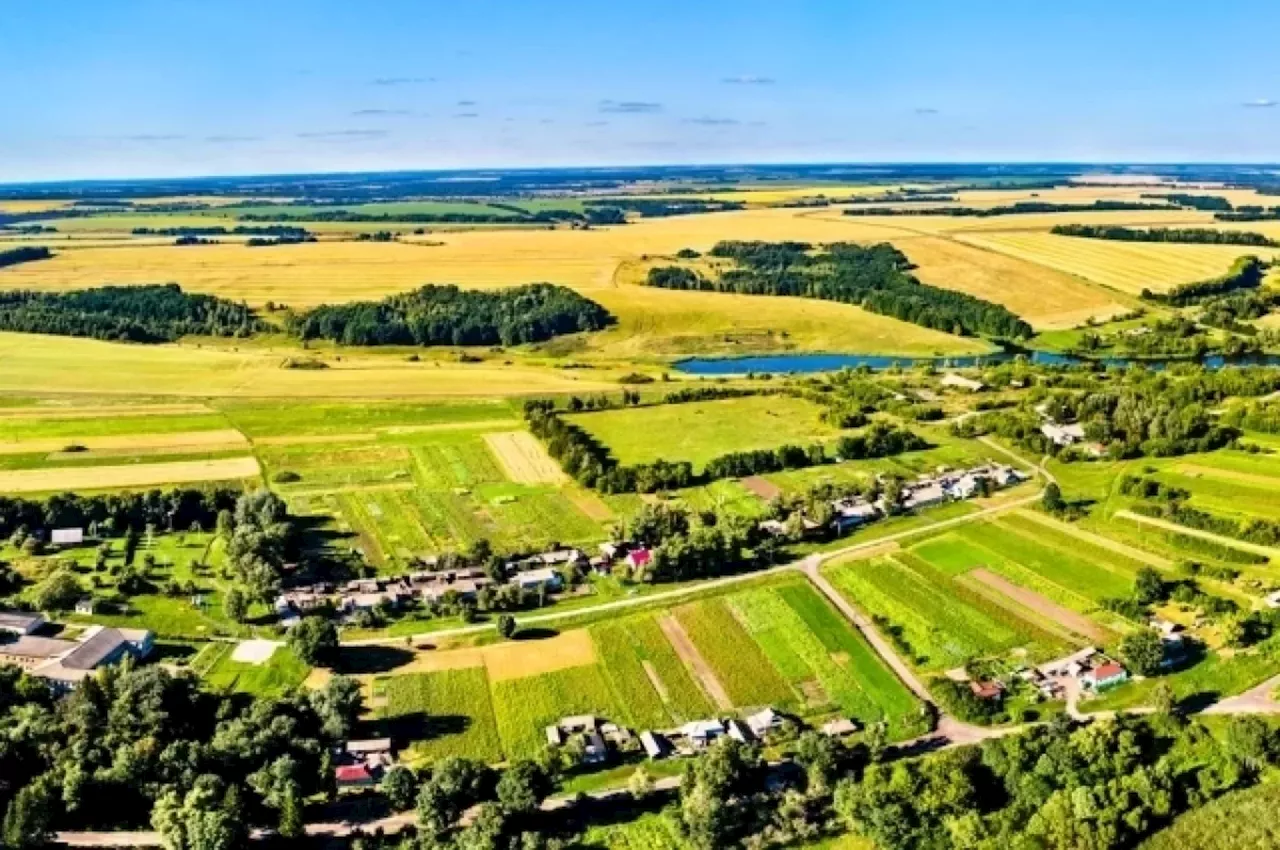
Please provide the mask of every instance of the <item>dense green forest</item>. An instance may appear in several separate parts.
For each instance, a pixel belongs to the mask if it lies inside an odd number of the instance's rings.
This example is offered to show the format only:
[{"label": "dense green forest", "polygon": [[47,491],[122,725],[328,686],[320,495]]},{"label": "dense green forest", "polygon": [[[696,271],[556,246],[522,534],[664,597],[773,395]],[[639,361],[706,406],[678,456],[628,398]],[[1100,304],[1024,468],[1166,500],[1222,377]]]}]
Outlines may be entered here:
[{"label": "dense green forest", "polygon": [[133,286],[110,286],[59,293],[49,293],[20,290],[0,292],[0,330],[96,338],[104,340],[148,343],[169,342],[187,335],[228,336],[247,336],[266,328],[246,305],[208,295],[185,293],[176,283]]},{"label": "dense green forest", "polygon": [[1002,306],[965,294],[923,284],[908,272],[913,267],[903,253],[887,243],[866,247],[850,243],[835,243],[816,250],[806,242],[718,242],[710,255],[734,260],[737,266],[710,280],[685,267],[660,267],[649,270],[647,284],[661,288],[804,297],[857,305],[870,311],[949,333],[1011,339],[1028,339],[1033,333],[1030,325]]},{"label": "dense green forest", "polygon": [[47,247],[39,246],[24,246],[16,248],[0,251],[0,268],[17,264],[51,258],[53,254]]},{"label": "dense green forest", "polygon": [[1144,193],[1141,197],[1145,199],[1164,200],[1182,207],[1207,211],[1229,211],[1233,209],[1232,205],[1229,200],[1221,196],[1198,195],[1183,193]]},{"label": "dense green forest", "polygon": [[1119,226],[1102,226],[1078,224],[1066,224],[1053,227],[1051,233],[1058,235],[1121,241],[1212,244],[1243,245],[1262,247],[1278,247],[1279,243],[1260,233],[1244,231],[1224,231],[1207,228],[1154,228],[1138,229]]},{"label": "dense green forest", "polygon": [[602,306],[567,288],[545,283],[539,283],[492,291],[464,290],[452,285],[429,285],[375,302],[359,302],[321,307],[287,318],[286,330],[304,340],[325,339],[349,345],[514,345],[542,341],[564,334],[603,329],[615,320]]},{"label": "dense green forest", "polygon": [[1166,306],[1183,307],[1201,303],[1211,298],[1244,289],[1254,289],[1261,285],[1267,265],[1253,255],[1238,258],[1226,274],[1210,280],[1182,284],[1160,293],[1145,289],[1141,293],[1141,299]]},{"label": "dense green forest", "polygon": [[874,208],[850,208],[843,211],[844,216],[926,216],[987,217],[1008,215],[1069,212],[1098,211],[1166,210],[1176,208],[1170,205],[1123,201],[1098,200],[1088,204],[1056,203],[1033,201],[1021,201],[1012,204],[982,208],[968,207],[897,208],[892,209]]}]

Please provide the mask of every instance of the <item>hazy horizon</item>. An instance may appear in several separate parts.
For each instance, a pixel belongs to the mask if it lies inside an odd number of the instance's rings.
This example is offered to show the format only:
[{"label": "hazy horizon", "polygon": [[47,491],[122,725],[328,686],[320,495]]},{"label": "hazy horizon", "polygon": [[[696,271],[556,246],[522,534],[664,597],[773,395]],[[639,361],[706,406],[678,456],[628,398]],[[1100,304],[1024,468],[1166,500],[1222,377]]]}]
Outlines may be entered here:
[{"label": "hazy horizon", "polygon": [[1000,10],[929,0],[907,8],[818,2],[782,6],[760,2],[652,3],[640,8],[568,2],[549,7],[491,2],[430,6],[395,0],[355,7],[334,0],[222,3],[216,7],[137,0],[111,4],[71,0],[56,6],[28,4],[5,10],[12,33],[0,58],[0,76],[14,120],[0,127],[0,182],[260,174],[713,163],[1066,162],[1080,163],[1271,162],[1280,125],[1280,81],[1274,68],[1246,45],[1280,21],[1280,8],[1254,0],[1211,9],[1190,2],[1110,4],[1099,2]]}]

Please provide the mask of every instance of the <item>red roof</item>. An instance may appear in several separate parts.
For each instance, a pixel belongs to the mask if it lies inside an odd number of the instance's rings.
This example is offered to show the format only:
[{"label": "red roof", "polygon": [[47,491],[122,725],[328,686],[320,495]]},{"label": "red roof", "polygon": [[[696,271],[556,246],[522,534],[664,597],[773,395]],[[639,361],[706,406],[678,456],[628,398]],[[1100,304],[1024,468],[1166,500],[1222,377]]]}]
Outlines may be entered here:
[{"label": "red roof", "polygon": [[369,782],[373,781],[373,777],[364,765],[351,765],[349,766],[342,766],[335,768],[335,779],[339,782]]},{"label": "red roof", "polygon": [[630,562],[635,566],[640,566],[649,563],[652,557],[651,550],[644,548],[640,548],[630,552],[627,557]]},{"label": "red roof", "polygon": [[1119,664],[1114,662],[1109,662],[1099,666],[1092,671],[1092,675],[1095,680],[1104,680],[1125,674],[1125,668]]}]

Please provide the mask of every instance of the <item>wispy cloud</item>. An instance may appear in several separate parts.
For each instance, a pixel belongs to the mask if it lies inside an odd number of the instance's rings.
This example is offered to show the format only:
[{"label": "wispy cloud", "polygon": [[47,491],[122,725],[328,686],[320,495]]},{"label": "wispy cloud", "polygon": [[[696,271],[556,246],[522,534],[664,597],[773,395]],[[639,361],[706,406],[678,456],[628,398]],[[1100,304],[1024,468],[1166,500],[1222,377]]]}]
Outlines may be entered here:
[{"label": "wispy cloud", "polygon": [[606,113],[631,114],[650,114],[662,111],[662,104],[656,102],[636,101],[622,101],[604,100],[599,102],[599,111]]},{"label": "wispy cloud", "polygon": [[367,108],[354,111],[350,114],[353,116],[400,116],[409,115],[411,111],[404,109]]},{"label": "wispy cloud", "polygon": [[158,142],[183,140],[187,138],[185,135],[177,134],[137,134],[133,135],[127,135],[122,137],[125,141],[136,142]]},{"label": "wispy cloud", "polygon": [[939,114],[939,110],[932,107],[916,107],[914,113],[920,115],[935,115]]},{"label": "wispy cloud", "polygon": [[1270,99],[1260,98],[1241,104],[1246,108],[1272,108],[1277,106],[1277,101]]},{"label": "wispy cloud", "polygon": [[231,135],[212,135],[205,137],[205,141],[211,143],[230,143],[258,141],[263,137],[257,136]]},{"label": "wispy cloud", "polygon": [[721,118],[704,116],[702,117],[684,119],[683,123],[705,126],[735,126],[741,124],[737,119],[729,118]]},{"label": "wispy cloud", "polygon": [[605,120],[598,120],[594,121],[586,122],[585,126],[590,127],[598,127],[607,126],[611,123]]},{"label": "wispy cloud", "polygon": [[420,84],[435,82],[435,78],[431,77],[380,77],[371,81],[371,84],[377,86],[394,86]]},{"label": "wispy cloud", "polygon": [[476,106],[477,102],[473,100],[458,100],[455,105],[459,107],[465,107]]},{"label": "wispy cloud", "polygon": [[389,132],[385,130],[363,129],[344,129],[340,130],[300,132],[296,137],[304,139],[348,139],[377,138],[387,136]]},{"label": "wispy cloud", "polygon": [[738,85],[771,85],[775,83],[775,79],[767,76],[751,75],[739,75],[722,78],[721,82],[725,84]]},{"label": "wispy cloud", "polygon": [[453,115],[454,118],[463,119],[470,119],[479,117],[479,113],[475,112],[460,112]]}]

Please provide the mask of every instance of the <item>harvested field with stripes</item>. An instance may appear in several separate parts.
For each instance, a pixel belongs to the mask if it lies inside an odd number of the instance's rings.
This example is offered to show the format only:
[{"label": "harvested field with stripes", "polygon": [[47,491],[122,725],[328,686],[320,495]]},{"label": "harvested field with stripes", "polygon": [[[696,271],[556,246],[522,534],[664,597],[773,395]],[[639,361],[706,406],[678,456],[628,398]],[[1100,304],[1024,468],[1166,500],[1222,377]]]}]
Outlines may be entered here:
[{"label": "harvested field with stripes", "polygon": [[486,433],[483,437],[509,480],[524,484],[558,484],[566,481],[567,477],[556,462],[548,455],[539,441],[526,431]]}]

